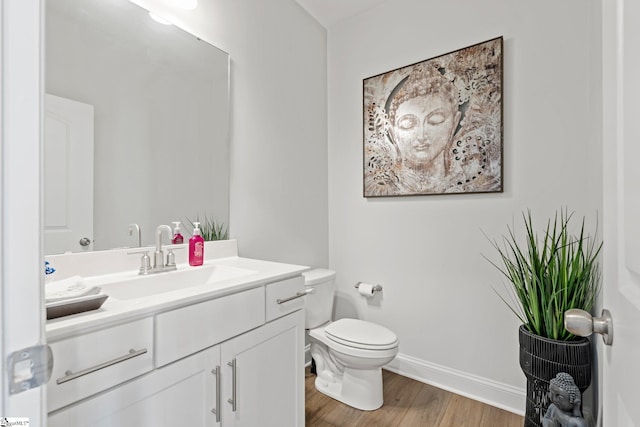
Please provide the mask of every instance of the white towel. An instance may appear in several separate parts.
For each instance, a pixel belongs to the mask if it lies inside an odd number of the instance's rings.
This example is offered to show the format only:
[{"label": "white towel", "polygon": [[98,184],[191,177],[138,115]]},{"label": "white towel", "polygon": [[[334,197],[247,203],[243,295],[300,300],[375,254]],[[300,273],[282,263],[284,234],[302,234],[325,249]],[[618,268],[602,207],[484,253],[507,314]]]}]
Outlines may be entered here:
[{"label": "white towel", "polygon": [[82,282],[82,278],[79,276],[73,276],[64,280],[55,281],[45,285],[45,298],[47,303],[52,302],[81,297],[84,296],[98,294],[101,289],[96,286],[88,286]]}]

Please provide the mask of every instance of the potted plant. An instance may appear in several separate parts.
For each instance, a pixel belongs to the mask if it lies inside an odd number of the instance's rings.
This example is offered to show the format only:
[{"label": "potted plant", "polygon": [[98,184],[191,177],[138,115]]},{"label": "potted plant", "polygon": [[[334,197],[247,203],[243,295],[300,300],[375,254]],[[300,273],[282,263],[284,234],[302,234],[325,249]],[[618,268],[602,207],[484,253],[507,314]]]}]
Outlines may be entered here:
[{"label": "potted plant", "polygon": [[199,215],[197,215],[195,221],[192,221],[188,218],[186,218],[191,228],[192,232],[195,227],[194,222],[199,222],[202,237],[205,241],[228,240],[228,227],[221,222],[217,222],[214,216],[207,216],[205,212],[204,217],[204,222],[200,222]]},{"label": "potted plant", "polygon": [[591,237],[585,232],[584,217],[577,234],[572,234],[570,225],[573,214],[564,209],[548,220],[540,237],[534,228],[531,212],[523,213],[525,235],[522,241],[510,227],[500,243],[492,241],[499,254],[499,264],[489,260],[511,284],[505,288],[511,299],[499,294],[502,299],[522,322],[519,330],[520,352],[520,364],[527,379],[527,399],[525,419],[525,426],[539,426],[549,404],[548,395],[549,381],[560,372],[570,373],[582,393],[589,386],[591,379],[591,354],[590,343],[587,338],[577,337],[564,328],[564,312],[575,307],[590,312],[598,294],[600,286],[600,272],[598,257],[603,244],[597,242],[597,236]]}]

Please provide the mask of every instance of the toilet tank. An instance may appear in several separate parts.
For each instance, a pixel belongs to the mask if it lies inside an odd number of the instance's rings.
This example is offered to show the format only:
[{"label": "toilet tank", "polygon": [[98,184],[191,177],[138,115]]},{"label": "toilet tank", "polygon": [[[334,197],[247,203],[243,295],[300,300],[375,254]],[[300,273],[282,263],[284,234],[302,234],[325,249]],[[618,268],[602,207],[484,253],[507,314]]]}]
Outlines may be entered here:
[{"label": "toilet tank", "polygon": [[305,279],[305,288],[307,292],[306,301],[306,314],[305,329],[311,329],[317,327],[331,320],[333,307],[335,288],[335,271],[324,269],[314,269],[306,272],[302,273]]}]

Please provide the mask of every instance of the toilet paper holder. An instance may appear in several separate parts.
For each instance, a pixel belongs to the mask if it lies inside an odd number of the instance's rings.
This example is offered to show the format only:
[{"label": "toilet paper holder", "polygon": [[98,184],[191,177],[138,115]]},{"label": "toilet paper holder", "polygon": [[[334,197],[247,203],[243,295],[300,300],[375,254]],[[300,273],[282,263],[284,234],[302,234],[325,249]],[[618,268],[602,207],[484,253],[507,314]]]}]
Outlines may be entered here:
[{"label": "toilet paper holder", "polygon": [[[380,285],[374,285],[373,288],[373,292],[381,292],[382,290],[382,286]],[[354,285],[354,286],[357,290],[359,288],[361,283],[365,283],[363,282],[359,282]]]}]

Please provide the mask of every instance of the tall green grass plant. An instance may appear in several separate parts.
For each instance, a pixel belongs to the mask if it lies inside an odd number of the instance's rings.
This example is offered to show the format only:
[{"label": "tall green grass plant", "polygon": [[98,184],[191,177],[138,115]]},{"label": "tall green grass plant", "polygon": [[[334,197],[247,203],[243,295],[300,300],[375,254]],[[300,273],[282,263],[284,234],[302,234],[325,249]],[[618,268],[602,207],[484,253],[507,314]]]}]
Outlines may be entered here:
[{"label": "tall green grass plant", "polygon": [[564,311],[574,308],[590,311],[600,290],[600,269],[598,259],[602,246],[602,242],[598,243],[597,234],[590,238],[585,231],[585,222],[584,217],[577,234],[571,234],[569,227],[573,214],[564,209],[548,221],[540,238],[534,229],[531,212],[522,213],[525,227],[525,239],[519,241],[514,230],[508,227],[508,233],[503,236],[501,244],[493,240],[493,246],[497,249],[501,263],[489,262],[498,269],[511,284],[507,289],[510,299],[499,293],[500,297],[504,301],[530,332],[551,339],[568,341],[576,337],[564,328]]}]

